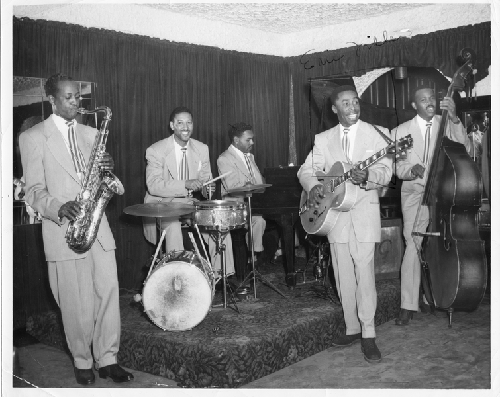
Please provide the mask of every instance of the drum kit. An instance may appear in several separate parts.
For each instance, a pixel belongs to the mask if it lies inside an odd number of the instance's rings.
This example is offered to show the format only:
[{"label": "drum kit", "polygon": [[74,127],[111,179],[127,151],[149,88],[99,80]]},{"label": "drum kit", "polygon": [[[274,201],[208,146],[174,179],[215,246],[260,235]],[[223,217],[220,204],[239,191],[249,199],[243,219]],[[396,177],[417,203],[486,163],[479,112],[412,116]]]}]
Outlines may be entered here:
[{"label": "drum kit", "polygon": [[[191,205],[177,202],[163,202],[132,205],[124,209],[125,213],[134,216],[179,219],[190,219],[201,241],[203,241],[199,229],[208,232],[216,244],[216,252],[220,255],[221,271],[216,272],[209,262],[205,247],[202,243],[203,257],[191,233],[189,233],[195,251],[172,251],[158,257],[165,235],[165,229],[162,233],[147,276],[145,280],[142,293],[137,300],[142,300],[145,312],[152,322],[163,330],[174,331],[190,330],[199,324],[213,307],[222,306],[223,310],[227,308],[227,290],[229,289],[231,302],[239,314],[233,291],[228,283],[224,255],[225,246],[223,242],[229,231],[249,225],[252,256],[252,270],[238,288],[242,287],[253,275],[254,285],[254,295],[256,299],[256,286],[255,282],[257,278],[274,289],[286,298],[286,296],[255,269],[253,245],[253,235],[251,221],[251,193],[262,193],[270,184],[248,185],[227,191],[230,195],[248,197],[248,207],[242,202],[223,200],[212,200],[195,202]],[[215,294],[215,285],[222,280],[223,301],[222,305],[212,305]]]}]

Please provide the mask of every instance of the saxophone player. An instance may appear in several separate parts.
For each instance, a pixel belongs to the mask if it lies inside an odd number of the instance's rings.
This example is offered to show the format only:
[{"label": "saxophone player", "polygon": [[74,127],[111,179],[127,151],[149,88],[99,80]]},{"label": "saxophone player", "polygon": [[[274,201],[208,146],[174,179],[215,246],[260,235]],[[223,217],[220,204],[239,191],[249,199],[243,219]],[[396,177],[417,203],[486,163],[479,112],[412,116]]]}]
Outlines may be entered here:
[{"label": "saxophone player", "polygon": [[[95,138],[98,130],[76,123],[75,119],[80,101],[79,85],[70,77],[58,73],[48,78],[45,85],[45,91],[52,108],[52,114],[44,121],[22,133],[19,140],[25,181],[25,199],[42,217],[42,232],[50,286],[61,313],[67,344],[72,355],[76,380],[78,384],[89,385],[95,383],[95,375],[91,367],[95,365],[101,378],[110,378],[116,382],[125,382],[133,379],[133,375],[117,365],[117,354],[119,349],[121,326],[119,307],[119,293],[115,252],[115,242],[105,214],[102,218],[96,240],[91,249],[84,253],[77,253],[69,248],[65,236],[69,221],[74,221],[80,212],[80,205],[75,199],[79,192]],[[100,168],[111,171],[114,167],[113,158],[105,152],[98,160]]]}]

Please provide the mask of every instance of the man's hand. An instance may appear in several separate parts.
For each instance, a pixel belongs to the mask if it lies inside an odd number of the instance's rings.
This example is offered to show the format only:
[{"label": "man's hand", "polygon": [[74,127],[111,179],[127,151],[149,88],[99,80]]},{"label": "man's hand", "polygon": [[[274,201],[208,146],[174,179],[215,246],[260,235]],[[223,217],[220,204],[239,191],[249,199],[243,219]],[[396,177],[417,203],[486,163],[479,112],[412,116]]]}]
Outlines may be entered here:
[{"label": "man's hand", "polygon": [[419,178],[423,178],[423,177],[425,173],[425,168],[420,164],[415,164],[411,169],[411,174],[412,180]]},{"label": "man's hand", "polygon": [[108,152],[104,152],[98,161],[98,166],[103,170],[109,171],[113,171],[114,167],[114,161]]},{"label": "man's hand", "polygon": [[321,201],[325,196],[324,193],[324,186],[321,184],[317,184],[319,185],[316,185],[310,190],[308,200],[308,206],[318,208]]},{"label": "man's hand", "polygon": [[188,190],[194,191],[198,191],[202,188],[203,182],[197,179],[193,179],[189,180],[186,180],[185,183],[185,188]]},{"label": "man's hand", "polygon": [[58,212],[58,217],[61,219],[65,217],[69,220],[72,221],[76,220],[81,211],[81,208],[79,203],[75,201],[69,201],[67,202],[61,206]]},{"label": "man's hand", "polygon": [[458,124],[460,121],[456,114],[456,106],[454,100],[450,97],[444,97],[440,102],[440,108],[443,110],[447,110],[448,114],[448,116],[451,120],[453,123]]},{"label": "man's hand", "polygon": [[368,178],[368,171],[367,169],[361,170],[355,170],[353,169],[351,173],[351,180],[353,184],[358,185],[362,184],[367,182]]}]

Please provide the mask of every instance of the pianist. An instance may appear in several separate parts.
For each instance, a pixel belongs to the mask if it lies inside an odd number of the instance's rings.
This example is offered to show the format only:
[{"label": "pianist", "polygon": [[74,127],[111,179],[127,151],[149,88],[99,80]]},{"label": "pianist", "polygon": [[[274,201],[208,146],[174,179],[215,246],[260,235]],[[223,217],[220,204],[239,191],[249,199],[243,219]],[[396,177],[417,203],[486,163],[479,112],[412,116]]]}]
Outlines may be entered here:
[{"label": "pianist", "polygon": [[[217,161],[218,170],[220,175],[230,172],[230,174],[222,178],[222,182],[221,195],[224,200],[235,200],[244,201],[243,197],[232,197],[227,195],[227,191],[234,188],[241,187],[247,184],[259,185],[264,183],[263,178],[254,160],[254,155],[250,153],[254,144],[254,133],[252,130],[252,126],[242,122],[231,125],[228,131],[229,139],[231,143],[226,151],[221,154]],[[255,214],[252,218],[252,226],[254,245],[254,250],[257,262],[263,258],[262,253],[264,249],[262,240],[266,226],[266,222],[262,216]],[[238,280],[242,280],[244,274],[246,262],[242,263],[237,258],[236,247],[233,246],[235,258],[235,269]],[[233,240],[236,244],[241,238],[241,231],[235,231],[232,234]],[[249,241],[249,233],[247,241],[250,252],[251,248]]]}]

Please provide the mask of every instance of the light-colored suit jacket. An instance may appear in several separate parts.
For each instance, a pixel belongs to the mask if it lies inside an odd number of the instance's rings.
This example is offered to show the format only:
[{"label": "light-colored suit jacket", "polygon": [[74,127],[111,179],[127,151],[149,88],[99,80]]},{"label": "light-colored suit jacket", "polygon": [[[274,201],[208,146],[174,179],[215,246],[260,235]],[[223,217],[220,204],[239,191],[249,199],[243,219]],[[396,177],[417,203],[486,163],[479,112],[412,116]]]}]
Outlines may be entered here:
[{"label": "light-colored suit jacket", "polygon": [[[246,164],[230,145],[228,149],[221,154],[217,160],[219,176],[231,171],[231,173],[223,178],[221,182],[221,195],[223,199],[243,201],[244,197],[233,197],[227,196],[227,190],[244,186],[249,181],[251,181],[251,176]],[[255,162],[253,153],[249,155],[252,166],[257,184],[263,184],[264,180]]]},{"label": "light-colored suit jacket", "polygon": [[[189,193],[185,187],[185,181],[179,179],[175,152],[174,139],[174,135],[155,143],[146,150],[147,167],[146,168],[146,179],[147,191],[144,200],[145,203],[161,202],[190,202],[193,200],[187,197]],[[204,182],[212,179],[212,175],[209,157],[209,151],[208,146],[203,143],[192,138],[190,138],[186,154],[188,162],[189,174],[189,179],[198,179]],[[148,241],[156,241],[156,227],[155,218],[151,218],[143,217],[144,233]]]},{"label": "light-colored suit jacket", "polygon": [[[396,162],[396,175],[403,180],[402,187],[402,192],[412,192],[423,193],[428,176],[427,171],[431,163],[423,165],[424,147],[424,140],[417,119],[417,115],[414,118],[398,126],[391,131],[391,135],[393,139],[400,139],[409,134],[413,137],[413,147],[409,150],[405,159],[401,159]],[[449,121],[446,127],[445,133],[447,137],[454,141],[464,144],[468,151],[470,144],[465,129],[461,123],[457,124]],[[436,115],[432,127],[430,143],[430,154],[434,152],[435,145],[441,121],[441,116]],[[410,170],[416,164],[421,164],[426,168],[426,172],[423,178],[418,178],[411,181]]]},{"label": "light-colored suit jacket", "polygon": [[[346,228],[351,221],[358,241],[363,242],[379,242],[381,238],[381,225],[379,199],[376,189],[389,184],[392,173],[392,159],[384,157],[368,168],[368,181],[365,189],[357,187],[357,200],[353,208],[349,211],[341,213],[333,229],[329,234],[330,241],[347,244],[349,235]],[[340,124],[315,136],[315,145],[298,172],[298,178],[305,191],[309,192],[314,186],[318,184],[318,180],[315,176],[318,171],[327,173],[336,161],[348,162],[341,145],[341,131]],[[353,149],[352,162],[356,163],[367,159],[388,145],[373,126],[360,120]],[[385,128],[376,126],[386,134],[389,138],[389,131]]]},{"label": "light-colored suit jacket", "polygon": [[[64,217],[62,224],[58,219],[58,211],[63,204],[69,201],[74,201],[81,189],[81,182],[76,173],[72,159],[61,134],[53,120],[49,118],[21,134],[19,138],[24,176],[26,181],[25,192],[25,199],[32,207],[42,215],[42,231],[46,261],[61,261],[86,257],[88,253],[78,254],[70,249],[65,238],[68,225],[68,220]],[[78,123],[76,130],[77,142],[84,158],[88,162],[97,131],[93,128]],[[96,239],[106,251],[115,249],[115,242],[105,214],[103,214]]]}]

